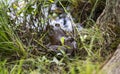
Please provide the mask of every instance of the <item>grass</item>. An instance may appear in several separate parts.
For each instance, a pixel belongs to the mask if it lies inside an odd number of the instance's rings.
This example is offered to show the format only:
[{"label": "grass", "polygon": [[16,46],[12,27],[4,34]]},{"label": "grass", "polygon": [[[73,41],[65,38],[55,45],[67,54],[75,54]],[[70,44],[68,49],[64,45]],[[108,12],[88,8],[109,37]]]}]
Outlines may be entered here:
[{"label": "grass", "polygon": [[[41,13],[41,11],[39,11],[39,8],[42,3],[44,4],[48,3],[48,7],[53,1],[54,0],[50,0],[50,2],[40,1],[35,0],[28,3],[27,8],[24,7],[24,8],[19,11],[22,12],[16,15],[17,16],[18,16],[23,12],[26,16],[22,17],[26,20],[26,18],[28,14],[30,14],[37,19],[41,20],[38,26],[35,30],[30,30],[26,31],[27,29],[28,28],[23,29],[25,24],[25,23],[20,24],[20,23],[15,24],[15,18],[12,22],[7,14],[8,11],[9,12],[8,8],[9,9],[7,4],[1,1],[0,2],[1,6],[0,7],[0,74],[45,74],[96,74],[100,73],[99,67],[103,62],[106,57],[107,59],[107,56],[103,56],[102,57],[101,52],[103,52],[106,54],[108,52],[104,52],[104,40],[101,30],[99,28],[92,19],[89,20],[90,22],[86,22],[90,25],[93,25],[94,23],[94,26],[89,28],[86,28],[79,32],[76,28],[76,34],[78,34],[78,35],[75,40],[77,41],[78,49],[78,51],[75,56],[71,58],[72,57],[67,56],[64,52],[61,51],[63,55],[59,59],[59,54],[57,54],[53,56],[51,56],[51,53],[47,53],[47,49],[44,42],[47,42],[47,37],[43,30],[42,31],[40,30],[39,32],[38,28],[43,26],[43,24],[41,22],[45,22],[47,20],[40,19],[42,18]],[[89,17],[91,18],[95,9],[96,4],[98,0],[95,3],[95,4]],[[35,10],[30,7],[36,3],[38,3],[38,6]],[[60,1],[60,0],[59,1],[60,5],[67,11]],[[33,18],[30,19],[32,19],[30,23],[33,23]],[[14,12],[16,12],[17,11],[15,7]],[[17,27],[16,26],[16,25],[21,25]],[[26,34],[23,34],[24,32],[24,30]],[[22,35],[19,35],[20,32]],[[19,30],[19,32],[16,31]],[[35,16],[40,16],[38,17]],[[75,0],[71,0],[73,1]],[[92,24],[91,21],[92,20]]]},{"label": "grass", "polygon": [[10,23],[9,18],[7,14],[7,8],[4,3],[0,3],[2,5],[0,9],[0,15],[1,13],[0,18],[0,50],[1,52],[5,52],[4,54],[6,54],[6,52],[9,53],[14,52],[19,52],[17,53],[21,54],[25,55],[24,45],[22,43],[19,38],[15,33],[13,29],[11,28],[12,24]]},{"label": "grass", "polygon": [[35,59],[31,58],[17,61],[15,62],[8,63],[5,61],[1,61],[0,64],[1,65],[0,68],[0,73],[3,74],[9,74],[7,73],[14,74],[29,74],[27,73],[33,74],[37,74],[41,73],[44,74],[48,73],[49,74],[56,73],[73,74],[93,74],[93,72],[94,72],[98,73],[99,71],[99,65],[100,67],[99,63],[95,63],[91,62],[88,60],[85,61],[81,60],[75,60],[72,62],[67,62],[68,65],[65,67],[64,68],[64,63],[63,63],[59,61],[57,63],[57,59],[55,60],[56,59],[52,60],[48,60],[47,58],[43,57],[42,58],[38,57]]}]

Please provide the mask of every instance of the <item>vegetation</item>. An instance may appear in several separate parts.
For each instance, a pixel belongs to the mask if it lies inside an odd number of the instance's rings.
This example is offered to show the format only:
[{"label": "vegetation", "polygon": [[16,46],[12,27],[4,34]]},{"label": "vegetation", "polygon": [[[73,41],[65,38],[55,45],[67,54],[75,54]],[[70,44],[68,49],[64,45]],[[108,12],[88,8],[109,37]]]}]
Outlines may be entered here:
[{"label": "vegetation", "polygon": [[[95,22],[98,17],[104,8],[105,4],[105,0],[66,0],[65,4],[63,0],[58,0],[58,5],[62,7],[66,13],[71,12],[72,16],[77,20],[74,22],[80,22],[83,24],[83,28],[84,27],[82,31],[78,31],[77,27],[76,29],[75,27],[75,34],[77,34],[77,36],[75,36],[75,40],[77,43],[77,51],[74,55],[70,56],[68,56],[65,52],[61,50],[61,55],[60,53],[54,54],[54,52],[49,52],[47,45],[50,41],[48,34],[48,32],[44,30],[44,27],[48,19],[43,16],[43,11],[42,9],[46,7],[50,7],[54,0],[29,0],[23,1],[19,0],[10,4],[6,1],[0,1],[1,6],[0,7],[0,74],[52,74],[101,74],[100,69],[101,65],[104,63],[105,59],[107,59],[111,53],[114,43],[109,50],[105,49],[108,48],[103,44],[106,44],[105,38],[101,30],[97,24]],[[66,6],[70,6],[71,10],[68,11],[66,7]],[[111,37],[106,37],[111,41]],[[85,8],[83,8],[84,4],[86,4]],[[100,10],[99,7],[103,7]],[[98,14],[96,13],[99,12]],[[64,39],[63,42],[64,44]]]}]

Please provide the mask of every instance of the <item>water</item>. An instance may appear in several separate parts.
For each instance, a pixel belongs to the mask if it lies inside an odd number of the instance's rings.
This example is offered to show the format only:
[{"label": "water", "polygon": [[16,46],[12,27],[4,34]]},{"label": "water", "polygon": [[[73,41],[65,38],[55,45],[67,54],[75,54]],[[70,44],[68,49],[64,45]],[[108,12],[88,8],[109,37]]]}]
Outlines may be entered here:
[{"label": "water", "polygon": [[[37,19],[33,16],[31,15],[34,13],[28,14],[27,13],[26,20],[26,26],[29,27],[32,25],[32,27],[30,28],[35,29],[37,27],[39,27],[39,22],[40,22],[44,25],[43,26],[47,27],[45,26],[48,25],[49,22],[49,25],[55,26],[55,24],[60,24],[61,29],[63,29],[65,31],[72,32],[74,27],[77,27],[80,32],[82,29],[83,29],[81,25],[79,24],[75,24],[73,20],[74,18],[73,19],[71,15],[68,11],[68,13],[65,13],[62,7],[60,8],[61,7],[57,7],[56,2],[52,4],[51,3],[51,7],[44,7],[43,5],[42,9],[41,7],[42,13],[44,16],[44,17],[40,19],[44,19],[45,22],[44,23],[41,21],[40,21]],[[18,1],[18,6],[16,11],[13,10],[13,8],[10,8],[11,12],[8,12],[8,14],[11,18],[11,20],[15,20],[15,24],[20,24],[24,22],[24,15],[22,12],[20,15],[16,16],[16,13],[22,9],[25,5],[26,4],[25,1]],[[8,3],[9,1],[9,6],[10,6],[17,0],[9,0]],[[31,16],[32,17],[37,20],[32,20],[33,24],[34,25],[30,24],[31,20]],[[35,4],[31,7],[34,9],[38,8],[37,7],[37,5]],[[55,12],[57,10],[60,12]],[[52,11],[52,14],[49,13],[51,13]],[[67,8],[69,8],[68,6]],[[40,27],[39,29],[41,29]],[[50,12],[49,11],[50,9]],[[59,13],[61,14],[58,14]],[[50,16],[52,17],[49,17]]]},{"label": "water", "polygon": [[[53,15],[51,16],[48,21],[49,21],[49,25],[51,25],[55,27],[55,24],[60,24],[61,29],[63,29],[64,31],[72,32],[74,27],[77,27],[80,32],[83,28],[82,27],[81,24],[75,24],[73,20],[74,18],[73,19],[70,13],[66,13],[64,12],[63,8],[59,8],[56,6],[56,4],[53,4],[51,5],[51,9],[50,10],[52,12],[52,14],[50,14],[50,15]],[[49,16],[49,13],[48,13],[48,8],[45,8],[44,11],[46,13],[44,14],[47,19],[48,17],[46,17],[46,16]],[[57,15],[57,12],[55,12],[57,9],[58,11],[61,10],[62,13],[60,13],[59,15]],[[61,10],[62,9],[62,10]],[[63,11],[62,10],[63,10]],[[56,16],[55,15],[56,15]],[[54,17],[55,16],[55,17]]]},{"label": "water", "polygon": [[66,15],[62,14],[59,16],[63,16],[62,15],[65,17],[61,17],[57,16],[59,17],[55,17],[57,18],[52,20],[50,18],[49,21],[50,25],[56,26],[54,25],[56,24],[60,24],[61,29],[65,30],[66,31],[70,31],[71,32],[73,30],[72,25],[72,23],[70,19],[67,15],[66,13]]}]

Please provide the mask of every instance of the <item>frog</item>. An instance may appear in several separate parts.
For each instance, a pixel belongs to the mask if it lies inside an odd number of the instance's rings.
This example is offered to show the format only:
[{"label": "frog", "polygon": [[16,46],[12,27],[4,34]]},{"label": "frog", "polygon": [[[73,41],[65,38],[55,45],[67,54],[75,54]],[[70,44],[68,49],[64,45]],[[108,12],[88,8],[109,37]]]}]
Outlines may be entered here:
[{"label": "frog", "polygon": [[46,28],[48,32],[48,36],[50,40],[52,46],[53,45],[60,45],[61,44],[60,40],[62,36],[63,37],[66,38],[67,36],[65,31],[61,29],[60,24],[56,24],[54,25],[47,25],[47,28]]},{"label": "frog", "polygon": [[[46,30],[47,28],[48,33],[49,41],[50,39],[50,44],[48,45],[48,49],[51,51],[53,51],[57,53],[61,51],[62,50],[66,53],[70,55],[74,53],[76,51],[77,47],[77,46],[76,42],[74,38],[66,34],[66,30],[65,32],[62,28],[61,30],[60,24],[56,23],[55,25],[47,25]],[[63,38],[64,36],[64,44],[63,46],[60,39]]]}]

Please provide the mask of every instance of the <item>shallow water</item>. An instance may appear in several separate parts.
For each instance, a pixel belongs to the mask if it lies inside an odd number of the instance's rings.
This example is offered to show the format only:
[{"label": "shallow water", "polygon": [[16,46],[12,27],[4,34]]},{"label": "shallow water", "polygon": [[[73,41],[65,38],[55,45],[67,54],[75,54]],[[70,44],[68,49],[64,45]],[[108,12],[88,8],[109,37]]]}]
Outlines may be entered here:
[{"label": "shallow water", "polygon": [[[40,22],[44,25],[43,26],[47,27],[45,26],[48,25],[48,24],[54,26],[56,25],[54,24],[59,24],[62,30],[63,29],[65,31],[72,32],[74,27],[77,27],[79,31],[80,30],[81,30],[83,29],[81,25],[82,24],[75,24],[73,19],[70,13],[71,12],[66,13],[63,8],[57,7],[56,2],[52,4],[51,3],[50,7],[44,7],[43,5],[42,9],[41,7],[42,13],[44,16],[44,17],[40,19],[42,19],[46,22],[42,22],[42,21]],[[26,4],[25,1],[19,1],[18,4],[17,11],[13,11],[13,8],[10,8],[11,12],[8,12],[8,14],[11,18],[11,20],[16,20],[15,23],[16,24],[20,24],[24,22],[24,14],[22,13],[18,16],[16,16],[16,13],[22,9],[25,5]],[[31,27],[29,28],[36,29],[34,28],[39,27],[39,23],[40,21],[33,16],[31,15],[33,14],[27,14],[26,19],[26,27]],[[8,3],[9,1],[9,6],[10,6],[17,0],[9,0]],[[31,20],[31,16],[32,17],[37,20],[32,20],[33,22],[33,24],[34,25],[30,24]],[[53,12],[57,10],[61,10],[63,11],[59,14],[55,12]],[[35,4],[31,7],[34,9],[38,8],[36,7],[37,5]],[[52,14],[50,13],[51,11],[52,13]],[[39,29],[41,29],[40,27]]]},{"label": "shallow water", "polygon": [[[55,27],[55,24],[60,24],[61,29],[63,29],[64,31],[72,32],[74,27],[77,27],[79,31],[82,30],[84,28],[81,26],[81,24],[75,24],[73,20],[74,18],[72,18],[71,14],[70,14],[70,12],[67,13],[63,10],[63,8],[58,8],[56,5],[56,4],[52,4],[50,11],[52,11],[52,14],[50,14],[50,15],[52,15],[48,20],[49,21],[49,25],[51,25]],[[60,13],[58,16],[56,12],[53,12],[57,10],[60,9],[60,10],[62,9],[63,11],[62,13]],[[46,13],[44,14],[45,16],[49,16],[49,13],[48,13],[48,8],[44,8],[47,9],[47,10],[44,11]],[[56,14],[57,16],[55,16]],[[48,17],[45,17],[48,18]],[[44,9],[43,9],[44,10]],[[55,17],[54,17],[55,16]],[[52,18],[53,17],[53,18]]]}]

